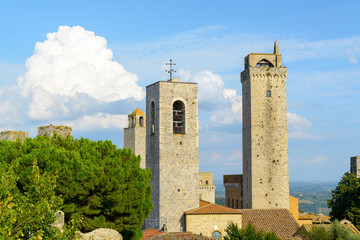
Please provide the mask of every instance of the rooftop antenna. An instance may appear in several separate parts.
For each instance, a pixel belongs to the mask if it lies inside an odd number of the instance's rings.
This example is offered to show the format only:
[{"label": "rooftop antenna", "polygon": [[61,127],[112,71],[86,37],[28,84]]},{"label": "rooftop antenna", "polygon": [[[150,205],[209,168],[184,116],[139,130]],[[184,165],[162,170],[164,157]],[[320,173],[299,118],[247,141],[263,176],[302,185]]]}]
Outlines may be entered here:
[{"label": "rooftop antenna", "polygon": [[176,72],[173,68],[172,70],[172,66],[177,65],[174,63],[172,63],[172,59],[170,59],[170,63],[166,63],[166,65],[170,65],[170,70],[166,70],[164,71],[170,74],[170,79],[167,81],[172,81],[172,72]]}]

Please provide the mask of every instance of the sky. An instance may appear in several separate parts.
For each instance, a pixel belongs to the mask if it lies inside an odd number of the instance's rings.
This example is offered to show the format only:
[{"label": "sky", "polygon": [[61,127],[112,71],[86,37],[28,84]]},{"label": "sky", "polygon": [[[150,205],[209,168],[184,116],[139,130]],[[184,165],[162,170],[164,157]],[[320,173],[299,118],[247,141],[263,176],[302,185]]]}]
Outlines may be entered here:
[{"label": "sky", "polygon": [[72,126],[74,138],[86,137],[95,140],[110,140],[119,147],[123,147],[123,128],[127,126],[127,115],[137,107],[145,111],[146,86],[158,81],[168,80],[165,63],[172,59],[175,64],[176,76],[182,81],[197,82],[199,94],[199,162],[201,171],[214,173],[214,179],[221,180],[224,174],[242,174],[242,107],[240,74],[244,69],[244,57],[251,52],[262,53],[272,53],[275,39],[279,42],[280,51],[288,71],[287,84],[287,106],[289,149],[289,181],[338,181],[344,173],[350,169],[350,156],[360,155],[360,29],[360,1],[305,0],[301,1],[165,1],[10,1],[0,0],[0,130],[28,131],[31,138],[37,136],[37,127],[52,124]]}]

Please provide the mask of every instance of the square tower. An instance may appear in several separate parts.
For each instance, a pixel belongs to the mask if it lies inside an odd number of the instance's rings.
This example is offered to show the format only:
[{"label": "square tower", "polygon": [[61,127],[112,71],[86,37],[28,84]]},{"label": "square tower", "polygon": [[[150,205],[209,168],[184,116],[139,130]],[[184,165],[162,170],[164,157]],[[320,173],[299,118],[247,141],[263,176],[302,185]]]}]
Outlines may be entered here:
[{"label": "square tower", "polygon": [[276,41],[273,54],[251,53],[245,57],[245,70],[241,73],[243,114],[243,208],[248,209],[289,208],[289,188],[288,165],[287,111],[286,96],[286,86],[287,68],[282,66],[282,58],[279,49]]},{"label": "square tower", "polygon": [[150,168],[152,175],[151,181],[152,191],[151,199],[154,206],[150,216],[145,223],[145,228],[161,228],[165,226],[169,232],[174,232],[185,231],[184,212],[199,206],[199,157],[198,148],[199,144],[198,139],[198,101],[197,92],[198,88],[196,83],[189,83],[173,81],[160,81],[146,87],[146,110],[147,114],[146,123],[146,166]]},{"label": "square tower", "polygon": [[146,126],[145,122],[146,114],[145,114],[138,108],[136,108],[132,113],[128,115],[128,128],[124,128],[124,148],[130,148],[135,155],[140,155],[141,158],[140,165],[141,168],[146,168]]},{"label": "square tower", "polygon": [[359,178],[360,174],[360,156],[355,156],[350,158],[351,164],[350,169],[350,173],[354,174],[357,177],[355,178]]}]

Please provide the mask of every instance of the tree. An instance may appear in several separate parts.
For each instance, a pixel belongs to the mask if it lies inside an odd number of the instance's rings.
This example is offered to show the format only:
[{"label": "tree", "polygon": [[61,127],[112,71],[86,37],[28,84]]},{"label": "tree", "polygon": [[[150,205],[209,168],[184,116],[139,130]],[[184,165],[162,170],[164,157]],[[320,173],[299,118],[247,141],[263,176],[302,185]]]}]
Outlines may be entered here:
[{"label": "tree", "polygon": [[315,225],[311,228],[309,232],[303,231],[300,235],[303,240],[341,240],[359,240],[360,238],[359,236],[354,234],[349,228],[342,224],[341,224],[337,221],[336,221],[331,224],[329,231],[322,225]]},{"label": "tree", "polygon": [[332,199],[328,200],[328,205],[331,209],[330,214],[332,220],[338,219],[340,220],[345,218],[350,220],[357,228],[360,228],[360,179],[356,178],[355,175],[349,173],[345,173],[335,189],[336,190],[332,190]]},{"label": "tree", "polygon": [[18,177],[17,186],[20,192],[27,192],[32,187],[28,180],[31,174],[34,158],[37,162],[41,174],[50,174],[57,177],[57,183],[54,189],[56,196],[62,196],[63,202],[61,209],[65,212],[66,222],[82,217],[81,231],[86,232],[102,227],[112,228],[120,232],[125,239],[139,239],[141,235],[141,226],[144,220],[150,213],[152,206],[150,197],[151,193],[150,179],[151,171],[139,167],[140,158],[131,153],[130,149],[118,149],[109,141],[92,141],[83,138],[77,139],[70,137],[64,138],[56,135],[51,138],[45,137],[38,137],[25,140],[23,144],[0,141],[0,162],[7,164],[17,160],[19,164],[15,171]]},{"label": "tree", "polygon": [[280,240],[280,238],[278,238],[274,232],[266,233],[265,232],[261,230],[257,230],[252,224],[248,224],[246,228],[239,229],[239,227],[234,223],[230,223],[226,230],[225,229],[227,236],[224,236],[224,240]]}]

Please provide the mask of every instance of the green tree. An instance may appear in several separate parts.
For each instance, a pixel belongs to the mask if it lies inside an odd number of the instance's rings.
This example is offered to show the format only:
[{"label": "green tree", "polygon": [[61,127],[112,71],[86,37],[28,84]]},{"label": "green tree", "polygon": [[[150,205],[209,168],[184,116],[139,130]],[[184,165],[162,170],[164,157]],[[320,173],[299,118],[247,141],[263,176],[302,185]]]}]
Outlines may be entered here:
[{"label": "green tree", "polygon": [[309,232],[305,232],[305,231],[300,234],[303,240],[359,240],[360,236],[354,234],[349,228],[344,225],[340,224],[338,221],[334,221],[336,222],[332,223],[329,230],[327,230],[321,225],[314,225]]},{"label": "green tree", "polygon": [[83,138],[77,139],[70,137],[64,138],[56,135],[52,138],[40,137],[25,140],[23,144],[0,141],[0,162],[8,164],[17,160],[19,164],[15,171],[18,177],[17,186],[20,192],[27,192],[32,187],[28,180],[32,170],[33,160],[37,160],[40,173],[45,174],[57,175],[57,183],[54,190],[57,196],[62,196],[63,202],[61,209],[65,212],[66,222],[82,217],[81,231],[86,232],[102,227],[112,228],[120,232],[125,239],[139,239],[141,235],[141,226],[144,220],[150,213],[152,206],[150,197],[151,193],[150,179],[151,171],[139,168],[140,157],[136,156],[128,149],[118,149],[109,141],[92,141]]},{"label": "green tree", "polygon": [[332,220],[338,219],[340,220],[345,218],[350,220],[357,228],[360,228],[360,179],[356,179],[355,175],[349,173],[345,173],[335,189],[336,190],[332,190],[332,199],[328,200],[328,205],[331,209],[330,214]]},{"label": "green tree", "polygon": [[274,232],[266,233],[265,232],[261,230],[257,230],[252,224],[248,224],[246,228],[239,229],[238,225],[234,223],[230,223],[226,230],[225,229],[227,236],[224,236],[224,240],[280,240],[280,238],[278,238]]}]

